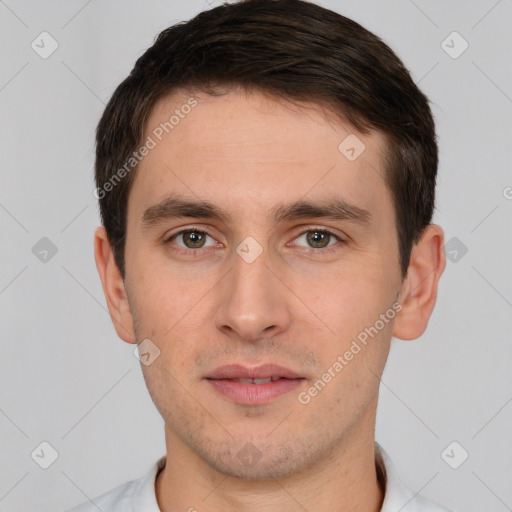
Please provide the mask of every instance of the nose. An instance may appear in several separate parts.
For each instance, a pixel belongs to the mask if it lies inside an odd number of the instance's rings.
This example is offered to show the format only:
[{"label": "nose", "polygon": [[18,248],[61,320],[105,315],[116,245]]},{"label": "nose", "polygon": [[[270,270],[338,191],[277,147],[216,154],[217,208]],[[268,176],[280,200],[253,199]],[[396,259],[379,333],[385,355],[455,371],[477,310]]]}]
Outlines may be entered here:
[{"label": "nose", "polygon": [[288,302],[289,298],[289,292],[283,284],[275,275],[276,271],[269,268],[269,259],[265,251],[255,260],[249,263],[236,254],[234,267],[223,280],[217,308],[215,312],[215,326],[231,339],[253,341],[278,335],[288,329],[291,321],[291,314]]}]

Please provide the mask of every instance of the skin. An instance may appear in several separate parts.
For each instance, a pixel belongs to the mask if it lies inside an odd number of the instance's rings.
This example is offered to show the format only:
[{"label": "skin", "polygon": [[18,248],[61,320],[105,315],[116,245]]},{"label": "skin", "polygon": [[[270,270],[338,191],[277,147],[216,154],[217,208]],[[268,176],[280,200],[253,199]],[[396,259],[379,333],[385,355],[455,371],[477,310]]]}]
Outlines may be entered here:
[{"label": "skin", "polygon": [[[129,344],[149,339],[160,349],[160,356],[142,370],[152,398],[165,421],[167,462],[156,483],[157,499],[162,512],[196,509],[202,511],[297,511],[299,504],[307,510],[342,511],[379,511],[384,493],[377,480],[374,457],[374,434],[379,382],[389,351],[392,336],[411,340],[423,334],[434,306],[439,279],[444,269],[443,230],[430,224],[413,248],[407,277],[401,277],[394,209],[383,175],[384,136],[377,132],[362,134],[314,104],[295,105],[260,93],[232,90],[223,96],[194,95],[199,104],[143,159],[137,172],[128,200],[125,281],[121,278],[103,227],[95,233],[95,257],[111,316],[119,336]],[[260,406],[239,405],[217,393],[203,377],[222,364],[237,363],[252,367],[271,362],[290,368],[305,378],[298,389]],[[273,221],[272,209],[301,199],[316,202],[339,198],[368,211],[372,218],[368,224],[318,217]],[[142,221],[144,211],[174,193],[191,200],[205,199],[226,211],[226,219],[170,218],[146,227]],[[356,336],[399,301],[402,309],[306,406],[297,400],[298,392],[308,390],[349,347]],[[164,97],[154,105],[146,124],[146,136],[189,98],[182,92]],[[355,134],[367,147],[355,161],[349,161],[337,148],[349,134]],[[211,231],[202,249],[190,250],[191,240],[179,235],[168,242],[169,236],[189,227]],[[256,239],[263,252],[249,264],[235,250],[248,235]],[[251,465],[236,455],[249,441],[256,447],[261,458]],[[326,247],[315,246],[303,231],[333,231]]]}]

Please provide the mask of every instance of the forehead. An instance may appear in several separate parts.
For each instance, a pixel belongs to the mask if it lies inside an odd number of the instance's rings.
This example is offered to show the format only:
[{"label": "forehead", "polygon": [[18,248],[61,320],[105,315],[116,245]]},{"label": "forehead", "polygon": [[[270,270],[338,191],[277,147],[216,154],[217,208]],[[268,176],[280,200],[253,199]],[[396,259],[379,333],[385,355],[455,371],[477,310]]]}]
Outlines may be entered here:
[{"label": "forehead", "polygon": [[389,201],[384,175],[383,156],[386,146],[386,138],[378,132],[360,134],[347,122],[328,114],[321,106],[311,103],[293,103],[265,94],[237,90],[218,96],[210,96],[205,93],[188,94],[183,91],[168,95],[157,101],[151,110],[145,125],[144,141],[150,136],[155,146],[140,163],[129,198],[129,211],[135,207],[140,211],[171,192],[190,197],[207,198],[239,212],[271,207],[307,196],[311,199],[339,192],[343,199],[367,209],[379,198]]}]

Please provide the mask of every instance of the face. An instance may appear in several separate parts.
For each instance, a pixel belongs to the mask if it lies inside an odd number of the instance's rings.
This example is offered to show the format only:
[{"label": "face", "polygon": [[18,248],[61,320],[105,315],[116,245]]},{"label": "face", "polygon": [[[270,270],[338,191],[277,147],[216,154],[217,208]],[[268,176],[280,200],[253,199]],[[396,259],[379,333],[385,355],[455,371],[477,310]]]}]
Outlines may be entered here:
[{"label": "face", "polygon": [[[315,105],[294,106],[258,93],[231,92],[223,96],[193,95],[198,105],[183,110],[189,98],[181,93],[164,98],[155,105],[147,121],[145,138],[150,135],[157,143],[140,164],[129,196],[126,247],[126,293],[138,343],[148,338],[161,352],[151,364],[141,366],[151,395],[166,424],[167,439],[182,444],[210,466],[226,474],[254,478],[283,477],[304,469],[373,433],[379,379],[388,354],[398,295],[402,286],[393,204],[383,177],[384,137],[377,133],[362,135],[345,123],[327,119]],[[242,383],[214,377],[219,366],[235,364],[250,369],[273,363],[294,372],[298,377],[267,384]],[[160,142],[152,130],[169,120],[178,108],[182,115]]]}]

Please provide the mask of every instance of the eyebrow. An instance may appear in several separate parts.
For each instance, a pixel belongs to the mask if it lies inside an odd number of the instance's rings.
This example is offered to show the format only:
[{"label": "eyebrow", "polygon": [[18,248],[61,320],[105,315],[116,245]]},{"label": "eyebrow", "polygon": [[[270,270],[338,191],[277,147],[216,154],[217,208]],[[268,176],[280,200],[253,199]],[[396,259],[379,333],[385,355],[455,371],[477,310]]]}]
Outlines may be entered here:
[{"label": "eyebrow", "polygon": [[[347,221],[364,226],[370,225],[372,220],[371,213],[367,210],[359,207],[339,198],[317,202],[311,202],[302,200],[292,203],[278,206],[271,209],[269,215],[276,223],[307,218],[323,218],[341,221]],[[173,219],[186,217],[220,221],[226,224],[233,218],[220,207],[207,201],[201,200],[190,200],[172,195],[158,203],[147,208],[144,212],[142,218],[142,229],[148,229],[166,221]]]}]

